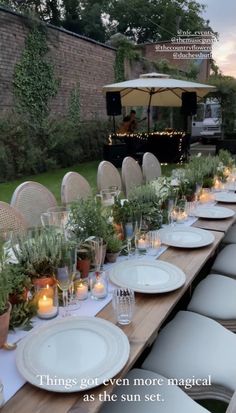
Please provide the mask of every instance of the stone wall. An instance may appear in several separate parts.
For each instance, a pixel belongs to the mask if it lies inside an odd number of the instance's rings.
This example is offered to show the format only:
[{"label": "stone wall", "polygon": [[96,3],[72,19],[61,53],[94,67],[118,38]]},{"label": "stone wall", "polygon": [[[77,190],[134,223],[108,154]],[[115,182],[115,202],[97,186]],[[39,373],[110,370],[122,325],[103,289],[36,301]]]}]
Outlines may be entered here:
[{"label": "stone wall", "polygon": [[[80,82],[81,119],[87,119],[106,118],[106,112],[105,97],[102,91],[102,87],[107,84],[114,82],[115,49],[94,41],[53,26],[49,26],[48,31],[48,45],[50,50],[49,56],[54,64],[56,77],[60,79],[60,86],[57,95],[51,102],[52,114],[62,116],[66,114],[71,93]],[[14,105],[14,98],[12,88],[12,82],[15,64],[19,61],[23,50],[25,41],[28,31],[24,18],[17,14],[7,11],[0,7],[0,115],[11,110]]]}]

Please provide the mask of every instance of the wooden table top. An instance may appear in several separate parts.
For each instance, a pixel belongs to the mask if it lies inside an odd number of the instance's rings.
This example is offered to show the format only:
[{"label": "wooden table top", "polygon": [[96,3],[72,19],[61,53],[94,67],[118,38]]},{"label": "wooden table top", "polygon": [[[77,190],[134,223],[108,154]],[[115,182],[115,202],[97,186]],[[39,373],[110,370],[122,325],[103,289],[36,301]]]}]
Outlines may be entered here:
[{"label": "wooden table top", "polygon": [[[214,231],[215,241],[212,245],[202,248],[192,250],[186,249],[169,248],[161,255],[160,260],[169,262],[176,265],[184,271],[186,275],[186,283],[182,288],[170,293],[157,295],[141,294],[136,294],[136,306],[132,324],[122,327],[122,329],[128,337],[130,342],[130,356],[127,364],[117,377],[123,377],[132,367],[147,346],[148,346],[154,341],[161,326],[191,284],[194,279],[207,261],[215,252],[224,235],[223,232]],[[83,392],[68,394],[64,394],[48,392],[35,387],[27,383],[10,399],[2,409],[0,413],[94,413],[98,412],[102,404],[98,397],[101,394],[106,390],[107,394],[111,393],[114,387],[113,385],[98,387],[87,392]],[[111,304],[109,304],[97,315],[114,323],[115,322]],[[86,394],[94,395],[95,400],[88,402],[83,401],[83,396]]]},{"label": "wooden table top", "polygon": [[198,228],[200,228],[212,231],[217,231],[221,232],[226,233],[235,222],[236,218],[236,204],[229,204],[217,203],[217,207],[218,206],[230,209],[234,211],[235,212],[235,216],[225,219],[210,219],[212,220],[207,219],[203,219],[199,218],[192,226]]}]

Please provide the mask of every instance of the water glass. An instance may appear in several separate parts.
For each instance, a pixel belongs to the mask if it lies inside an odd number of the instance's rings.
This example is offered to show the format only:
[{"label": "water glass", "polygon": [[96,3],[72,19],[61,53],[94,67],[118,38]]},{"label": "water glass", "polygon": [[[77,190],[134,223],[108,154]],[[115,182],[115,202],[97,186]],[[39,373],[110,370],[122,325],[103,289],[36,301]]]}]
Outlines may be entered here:
[{"label": "water glass", "polygon": [[154,230],[155,231],[149,231],[148,235],[149,237],[149,242],[150,246],[149,253],[151,255],[156,255],[161,246],[161,240],[159,234],[159,232]]},{"label": "water glass", "polygon": [[131,323],[133,315],[135,303],[135,299],[134,292],[133,290],[128,288],[124,289],[120,288],[116,288],[113,293],[113,297],[112,302],[113,307],[117,322],[121,325],[127,325]]},{"label": "water glass", "polygon": [[68,223],[69,211],[66,207],[54,207],[48,209],[47,212],[41,214],[41,222],[44,227],[52,226],[61,231],[59,232],[65,233],[66,228]]}]

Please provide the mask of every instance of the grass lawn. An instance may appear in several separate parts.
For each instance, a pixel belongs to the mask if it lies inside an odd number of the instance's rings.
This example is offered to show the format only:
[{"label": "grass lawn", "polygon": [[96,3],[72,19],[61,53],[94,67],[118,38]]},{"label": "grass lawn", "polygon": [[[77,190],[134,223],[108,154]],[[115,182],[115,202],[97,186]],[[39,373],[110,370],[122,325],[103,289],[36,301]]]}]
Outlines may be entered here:
[{"label": "grass lawn", "polygon": [[[21,183],[29,180],[36,181],[46,186],[55,196],[59,204],[60,202],[60,198],[61,184],[63,177],[66,173],[70,171],[74,171],[79,173],[87,179],[91,186],[94,192],[96,192],[96,182],[97,168],[100,161],[95,161],[91,162],[83,163],[82,164],[67,168],[53,170],[48,172],[36,175],[29,176],[25,176],[19,179],[12,181],[4,183],[0,183],[0,201],[4,201],[10,203],[11,198],[14,191],[17,186]],[[162,167],[163,175],[169,175],[172,169],[177,167],[180,165],[170,164]]]}]

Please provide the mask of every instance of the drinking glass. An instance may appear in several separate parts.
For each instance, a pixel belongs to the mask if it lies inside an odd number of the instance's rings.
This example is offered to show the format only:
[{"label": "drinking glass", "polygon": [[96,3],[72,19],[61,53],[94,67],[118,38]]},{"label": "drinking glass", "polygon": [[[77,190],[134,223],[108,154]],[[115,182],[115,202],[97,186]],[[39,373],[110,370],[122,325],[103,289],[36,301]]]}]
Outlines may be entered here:
[{"label": "drinking glass", "polygon": [[58,285],[62,292],[63,304],[63,312],[62,316],[65,317],[70,315],[70,313],[68,307],[69,304],[68,299],[68,292],[70,288],[72,280],[72,274],[69,270],[68,266],[66,266],[61,268],[57,268],[56,275],[56,277]]},{"label": "drinking glass", "polygon": [[161,246],[161,240],[158,231],[154,230],[155,231],[149,231],[148,235],[149,237],[149,242],[150,246],[149,253],[151,255],[156,255]]},{"label": "drinking glass", "polygon": [[127,243],[128,256],[128,260],[131,256],[131,248],[132,244],[131,243],[134,236],[135,230],[135,228],[133,222],[129,222],[125,224],[125,231]]},{"label": "drinking glass", "polygon": [[134,292],[133,290],[128,288],[124,289],[120,288],[116,288],[113,292],[113,294],[112,303],[117,322],[122,325],[127,325],[131,323],[133,315],[135,303],[135,297]]},{"label": "drinking glass", "polygon": [[47,212],[41,214],[41,222],[44,227],[51,226],[52,226],[59,229],[59,231],[65,234],[67,225],[68,224],[69,210],[65,207],[55,207],[47,209]]},{"label": "drinking glass", "polygon": [[97,237],[91,237],[89,240],[90,244],[91,243],[94,254],[94,261],[93,263],[95,268],[95,272],[99,272],[101,268],[103,260],[104,251],[104,247],[103,238]]}]

